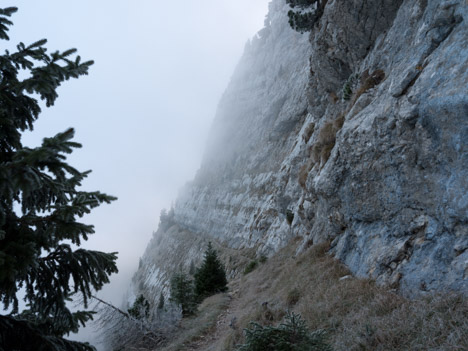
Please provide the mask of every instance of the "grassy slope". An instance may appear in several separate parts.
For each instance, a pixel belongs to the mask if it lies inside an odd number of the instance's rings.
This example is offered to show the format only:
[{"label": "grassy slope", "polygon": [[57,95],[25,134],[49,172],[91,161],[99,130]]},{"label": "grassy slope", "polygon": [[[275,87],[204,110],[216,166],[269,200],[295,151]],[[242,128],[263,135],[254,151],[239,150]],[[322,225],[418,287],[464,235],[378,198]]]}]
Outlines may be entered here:
[{"label": "grassy slope", "polygon": [[351,351],[356,350],[468,350],[468,300],[457,295],[431,296],[411,301],[401,297],[394,292],[376,286],[372,281],[347,277],[349,273],[345,267],[326,254],[326,245],[313,246],[299,255],[295,254],[297,245],[293,242],[252,272],[230,283],[230,293],[207,298],[200,307],[198,316],[183,321],[180,335],[164,351],[187,350],[232,350],[243,341],[243,329],[253,320],[265,324],[278,324],[288,309],[301,313],[311,329],[326,329],[335,350]]}]

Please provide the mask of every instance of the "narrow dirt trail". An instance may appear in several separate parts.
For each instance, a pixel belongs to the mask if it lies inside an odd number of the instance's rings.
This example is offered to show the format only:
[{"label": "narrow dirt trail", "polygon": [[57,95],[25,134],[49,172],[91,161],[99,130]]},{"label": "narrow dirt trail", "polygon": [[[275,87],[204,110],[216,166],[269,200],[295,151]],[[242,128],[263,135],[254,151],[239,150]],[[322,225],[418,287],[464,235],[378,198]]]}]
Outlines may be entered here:
[{"label": "narrow dirt trail", "polygon": [[232,295],[228,295],[231,297],[229,303],[226,308],[218,317],[215,328],[211,333],[202,337],[198,340],[190,344],[186,349],[188,351],[222,351],[224,346],[220,344],[222,337],[226,335],[229,330],[235,326],[235,319],[236,313],[241,306],[239,306],[239,299]]}]

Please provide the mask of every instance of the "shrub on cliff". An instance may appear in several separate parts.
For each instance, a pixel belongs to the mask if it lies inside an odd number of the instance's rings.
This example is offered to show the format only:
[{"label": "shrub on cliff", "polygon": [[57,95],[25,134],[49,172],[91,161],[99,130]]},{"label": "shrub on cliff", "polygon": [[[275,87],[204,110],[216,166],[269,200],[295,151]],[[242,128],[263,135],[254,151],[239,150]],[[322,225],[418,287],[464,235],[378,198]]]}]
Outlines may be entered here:
[{"label": "shrub on cliff", "polygon": [[323,14],[323,6],[321,0],[286,0],[287,4],[292,8],[298,9],[294,11],[292,10],[288,11],[289,22],[290,26],[295,30],[301,33],[303,33],[311,30],[317,21]]},{"label": "shrub on cliff", "polygon": [[211,295],[221,292],[227,291],[227,282],[225,270],[222,264],[219,260],[216,252],[213,248],[210,241],[204,255],[204,260],[200,268],[198,268],[194,276],[195,280],[195,292],[199,300]]},{"label": "shrub on cliff", "polygon": [[251,260],[246,266],[244,270],[244,275],[251,273],[252,271],[256,269],[258,265],[258,261],[256,260]]}]

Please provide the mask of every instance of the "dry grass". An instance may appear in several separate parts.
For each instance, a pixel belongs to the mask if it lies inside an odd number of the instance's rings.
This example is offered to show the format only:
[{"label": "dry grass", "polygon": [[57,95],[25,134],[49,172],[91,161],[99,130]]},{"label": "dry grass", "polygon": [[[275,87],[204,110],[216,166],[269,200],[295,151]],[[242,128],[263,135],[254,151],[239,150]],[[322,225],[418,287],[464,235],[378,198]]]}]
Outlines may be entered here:
[{"label": "dry grass", "polygon": [[308,143],[315,129],[315,123],[310,123],[306,128],[302,137],[305,143]]},{"label": "dry grass", "polygon": [[305,164],[302,166],[299,172],[298,177],[298,181],[301,187],[305,190],[306,190],[306,184],[308,176],[310,172],[313,167],[314,163],[313,159],[310,157],[309,157]]},{"label": "dry grass", "polygon": [[350,272],[341,264],[326,254],[328,244],[314,245],[301,255],[295,256],[296,243],[292,243],[251,274],[248,278],[238,282],[239,295],[236,302],[240,307],[236,312],[239,320],[238,329],[228,331],[223,337],[224,342],[218,350],[231,350],[243,340],[242,329],[246,327],[250,321],[256,321],[262,324],[274,325],[281,321],[287,309],[300,313],[311,329],[324,329],[328,330],[334,350],[350,351],[355,350],[468,350],[468,300],[456,295],[434,296],[411,301],[381,287],[377,287],[372,281],[353,278],[339,280]]},{"label": "dry grass", "polygon": [[[468,299],[456,295],[432,296],[416,300],[408,300],[384,288],[376,286],[373,281],[351,277],[347,279],[339,279],[350,274],[346,268],[327,254],[328,244],[313,245],[298,256],[296,251],[300,242],[298,238],[252,272],[230,283],[230,301],[225,301],[221,296],[212,298],[219,302],[207,301],[199,308],[210,318],[200,315],[189,321],[184,321],[184,338],[178,338],[178,347],[163,350],[199,350],[208,351],[233,350],[243,342],[243,330],[252,320],[264,325],[277,325],[283,318],[288,309],[300,314],[306,321],[310,329],[327,329],[333,349],[337,351],[371,350],[376,351],[417,350],[468,350]],[[212,338],[194,347],[201,339],[199,335]]]},{"label": "dry grass", "polygon": [[385,78],[385,73],[382,69],[378,69],[373,72],[369,74],[369,70],[365,70],[361,75],[360,84],[358,88],[354,93],[351,100],[352,101],[350,105],[353,106],[362,94],[373,88],[381,83]]},{"label": "dry grass", "polygon": [[338,117],[334,120],[325,122],[318,133],[317,140],[312,149],[312,153],[311,157],[314,163],[318,163],[324,165],[328,160],[332,150],[335,145],[336,139],[336,135],[342,127],[344,123],[344,114]]},{"label": "dry grass", "polygon": [[[334,147],[336,142],[336,136],[338,132],[342,127],[344,123],[345,117],[350,111],[360,97],[369,90],[380,84],[385,78],[385,71],[378,69],[369,74],[369,70],[365,70],[361,75],[358,88],[352,94],[350,98],[351,102],[345,110],[333,120],[328,121],[323,124],[317,134],[316,140],[310,151],[310,156],[299,172],[298,181],[302,188],[306,188],[305,184],[309,173],[314,165],[315,164],[322,166],[327,162]],[[316,129],[316,124],[310,124],[306,129],[303,135],[303,140],[307,143]]]},{"label": "dry grass", "polygon": [[401,298],[376,292],[366,305],[362,306],[362,310],[355,312],[344,318],[340,327],[340,333],[337,333],[335,341],[337,350],[412,350],[468,350],[468,311],[467,300],[455,295],[443,296],[436,296],[416,301],[408,301]]},{"label": "dry grass", "polygon": [[[336,141],[336,135],[342,127],[344,123],[345,115],[341,113],[338,117],[323,124],[318,132],[315,142],[309,149],[309,155],[299,171],[298,176],[298,182],[303,189],[306,189],[306,182],[309,174],[315,164],[324,165],[328,160]],[[306,127],[303,137],[304,140],[307,144],[315,130],[316,125],[312,123]]]},{"label": "dry grass", "polygon": [[198,344],[204,343],[206,338],[209,338],[216,328],[217,322],[229,303],[229,298],[227,294],[218,294],[205,299],[198,307],[198,311],[196,316],[183,319],[178,333],[177,334],[175,339],[168,345],[160,349],[162,351],[175,351],[196,349]]}]

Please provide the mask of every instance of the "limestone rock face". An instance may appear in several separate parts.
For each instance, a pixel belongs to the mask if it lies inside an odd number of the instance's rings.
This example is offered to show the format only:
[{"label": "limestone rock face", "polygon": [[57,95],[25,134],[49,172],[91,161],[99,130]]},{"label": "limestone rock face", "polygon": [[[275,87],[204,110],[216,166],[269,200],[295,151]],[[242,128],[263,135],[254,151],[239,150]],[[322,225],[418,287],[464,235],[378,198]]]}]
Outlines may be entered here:
[{"label": "limestone rock face", "polygon": [[203,163],[193,183],[185,188],[177,201],[175,211],[177,221],[194,232],[204,232],[216,237],[234,247],[250,247],[258,244],[269,249],[277,249],[291,238],[293,234],[290,226],[285,219],[286,210],[300,195],[296,180],[292,187],[293,194],[286,194],[289,165],[287,161],[296,143],[297,136],[307,115],[307,90],[310,72],[309,61],[311,49],[307,35],[302,35],[290,29],[287,16],[289,6],[283,1],[273,1],[270,5],[270,11],[265,21],[265,28],[246,46],[244,54],[220,103]]},{"label": "limestone rock face", "polygon": [[332,253],[341,260],[358,276],[375,278],[378,282],[388,284],[407,294],[449,289],[468,292],[468,5],[465,0],[327,0],[323,15],[310,33],[301,35],[290,28],[287,19],[288,7],[283,0],[272,0],[263,30],[250,42],[220,103],[203,163],[195,179],[182,190],[175,207],[175,220],[185,231],[214,238],[227,247],[237,249],[251,248],[268,255],[284,246],[292,237],[303,236],[304,245],[328,240],[332,242]]},{"label": "limestone rock face", "polygon": [[[334,253],[359,276],[372,276],[379,281],[399,285],[403,292],[415,293],[420,290],[440,290],[448,288],[468,292],[468,254],[467,250],[468,238],[468,53],[467,3],[454,1],[404,1],[400,7],[391,27],[377,37],[372,50],[360,62],[350,63],[353,73],[372,72],[382,70],[387,78],[380,84],[354,96],[345,110],[344,124],[336,136],[336,142],[326,163],[322,168],[313,169],[307,180],[308,197],[315,208],[315,212],[333,214],[328,223],[320,224],[325,218],[316,218],[311,234],[314,238],[321,238],[324,232],[334,238]],[[366,88],[366,82],[362,80],[356,89],[359,93]]]}]

